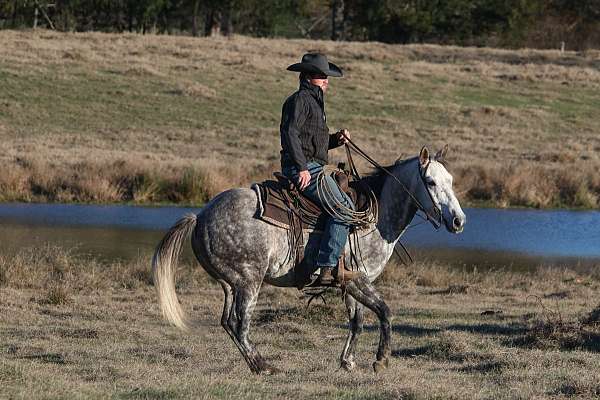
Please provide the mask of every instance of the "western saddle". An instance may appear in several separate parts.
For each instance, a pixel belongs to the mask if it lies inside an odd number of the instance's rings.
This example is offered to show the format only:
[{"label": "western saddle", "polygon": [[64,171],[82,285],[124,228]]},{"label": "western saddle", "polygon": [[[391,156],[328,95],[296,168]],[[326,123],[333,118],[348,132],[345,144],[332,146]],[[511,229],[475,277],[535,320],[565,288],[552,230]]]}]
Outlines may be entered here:
[{"label": "western saddle", "polygon": [[[294,258],[294,271],[298,289],[311,285],[316,266],[304,262],[305,250],[304,230],[323,232],[327,220],[329,216],[321,207],[300,192],[292,181],[280,173],[275,171],[274,176],[277,180],[267,180],[252,186],[259,198],[256,217],[266,222],[287,230]],[[359,212],[368,209],[372,194],[370,189],[357,180],[350,180],[349,173],[343,171],[343,164],[332,175],[340,187],[352,200]],[[342,254],[339,259],[336,283],[342,286],[357,274],[358,265],[348,267],[344,261],[346,254]],[[352,225],[351,234],[368,227],[364,225]]]}]

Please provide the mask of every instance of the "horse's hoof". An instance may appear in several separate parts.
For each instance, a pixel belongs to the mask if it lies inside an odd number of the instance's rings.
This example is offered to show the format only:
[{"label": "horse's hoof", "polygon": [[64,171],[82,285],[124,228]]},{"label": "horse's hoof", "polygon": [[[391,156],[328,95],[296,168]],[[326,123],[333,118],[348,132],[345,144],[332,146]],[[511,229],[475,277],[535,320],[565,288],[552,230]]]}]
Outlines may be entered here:
[{"label": "horse's hoof", "polygon": [[375,361],[373,364],[373,368],[375,373],[379,373],[388,368],[389,364],[388,358],[383,358],[383,359]]},{"label": "horse's hoof", "polygon": [[354,361],[352,360],[343,360],[341,363],[341,368],[349,372],[353,371],[356,365]]},{"label": "horse's hoof", "polygon": [[277,374],[281,372],[280,370],[270,365],[266,364],[262,366],[259,372],[259,374],[264,375],[273,375]]},{"label": "horse's hoof", "polygon": [[273,375],[282,372],[268,363],[261,357],[254,360],[254,363],[253,363],[251,368],[252,372],[253,372],[258,375]]}]

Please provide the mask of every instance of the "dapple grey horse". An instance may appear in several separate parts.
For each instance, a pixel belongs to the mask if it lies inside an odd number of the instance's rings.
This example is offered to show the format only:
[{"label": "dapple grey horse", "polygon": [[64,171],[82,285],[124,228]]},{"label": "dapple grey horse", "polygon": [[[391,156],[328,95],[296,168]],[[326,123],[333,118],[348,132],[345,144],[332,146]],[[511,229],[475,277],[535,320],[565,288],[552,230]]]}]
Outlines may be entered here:
[{"label": "dapple grey horse", "polygon": [[[222,192],[206,204],[198,215],[187,214],[172,227],[158,245],[153,258],[153,274],[161,309],[165,318],[179,328],[186,329],[186,320],[175,293],[175,267],[185,239],[190,235],[193,252],[202,266],[222,287],[225,295],[221,324],[238,348],[252,372],[269,374],[277,370],[266,362],[249,339],[251,315],[263,282],[282,287],[295,287],[293,253],[285,230],[257,219],[257,194],[251,189],[239,188]],[[364,273],[347,284],[344,298],[348,314],[350,331],[340,358],[341,366],[349,371],[355,367],[354,354],[358,336],[362,329],[363,307],[367,307],[377,315],[380,325],[380,338],[374,368],[376,372],[387,367],[390,354],[390,310],[372,283],[382,272],[392,254],[395,245],[418,211],[424,212],[437,229],[443,221],[448,231],[455,233],[462,232],[466,218],[452,190],[452,177],[442,163],[447,146],[433,157],[423,148],[418,157],[397,162],[388,169],[394,177],[379,172],[364,178],[378,200],[378,221],[374,229],[359,232],[354,244],[360,246]],[[309,236],[306,251],[307,257],[318,248],[319,235],[314,231]]]}]

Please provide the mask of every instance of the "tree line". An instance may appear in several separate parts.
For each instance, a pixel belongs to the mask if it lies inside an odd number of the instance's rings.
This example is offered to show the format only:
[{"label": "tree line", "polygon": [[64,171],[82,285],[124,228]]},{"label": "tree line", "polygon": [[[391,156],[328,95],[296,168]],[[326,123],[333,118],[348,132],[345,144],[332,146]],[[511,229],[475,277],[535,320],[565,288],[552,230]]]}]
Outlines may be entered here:
[{"label": "tree line", "polygon": [[429,43],[505,47],[565,48],[575,50],[600,47],[600,0],[219,0],[0,0],[0,28],[19,29],[29,27],[37,27],[67,31],[85,31],[130,32],[203,36],[241,34],[262,37],[276,37],[368,41],[380,41],[390,43]]}]

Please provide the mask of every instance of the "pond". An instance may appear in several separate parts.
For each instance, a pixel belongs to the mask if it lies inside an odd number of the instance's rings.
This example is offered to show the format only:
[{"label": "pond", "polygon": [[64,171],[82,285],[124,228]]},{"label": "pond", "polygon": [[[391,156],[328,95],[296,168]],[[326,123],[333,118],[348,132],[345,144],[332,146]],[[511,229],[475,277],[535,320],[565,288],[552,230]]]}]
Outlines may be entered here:
[{"label": "pond", "polygon": [[[443,228],[436,232],[430,224],[416,218],[401,240],[415,258],[437,260],[454,264],[483,267],[529,268],[533,266],[554,264],[593,267],[600,266],[600,211],[466,209],[467,224],[463,233],[458,235],[450,234]],[[38,204],[1,204],[0,209],[0,235],[3,251],[13,252],[27,246],[57,245],[107,260],[121,258],[150,257],[155,246],[168,228],[186,212],[198,212],[201,208],[167,207],[149,207],[114,205],[107,206],[85,205]]]}]

